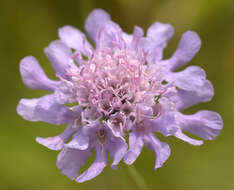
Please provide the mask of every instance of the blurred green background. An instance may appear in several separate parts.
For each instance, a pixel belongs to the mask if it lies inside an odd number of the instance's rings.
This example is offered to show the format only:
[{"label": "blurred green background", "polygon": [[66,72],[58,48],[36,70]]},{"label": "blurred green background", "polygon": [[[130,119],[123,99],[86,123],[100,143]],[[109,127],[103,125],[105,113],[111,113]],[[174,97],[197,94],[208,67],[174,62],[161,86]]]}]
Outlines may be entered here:
[{"label": "blurred green background", "polygon": [[202,147],[194,147],[172,137],[165,139],[170,145],[172,151],[169,159],[161,169],[153,171],[154,159],[154,154],[145,148],[141,155],[134,165],[143,178],[149,189],[156,190],[221,190],[234,190],[234,184],[234,79],[234,0],[229,0],[81,0],[52,1],[46,0],[14,0],[0,0],[0,60],[1,64],[0,75],[1,96],[0,123],[0,190],[46,190],[53,189],[60,190],[99,189],[106,190],[113,189],[134,190],[139,188],[124,164],[120,164],[118,170],[114,171],[108,167],[96,178],[83,184],[79,184],[62,175],[55,165],[57,152],[50,151],[35,142],[35,136],[54,136],[63,130],[64,126],[58,127],[43,123],[26,122],[16,114],[17,102],[22,98],[40,97],[44,92],[31,90],[24,86],[19,75],[19,62],[24,56],[31,55],[37,57],[45,71],[50,77],[54,78],[54,74],[43,52],[43,48],[57,38],[57,29],[64,25],[72,25],[82,30],[87,15],[95,8],[102,8],[109,12],[114,20],[127,32],[131,32],[134,25],[140,26],[146,30],[153,22],[158,21],[172,24],[175,29],[175,36],[169,43],[164,56],[169,57],[175,49],[182,33],[189,29],[197,31],[203,42],[201,50],[197,56],[192,60],[191,64],[199,65],[206,70],[208,79],[212,81],[215,88],[215,95],[212,102],[196,105],[185,112],[192,113],[199,109],[209,109],[220,113],[224,121],[224,129],[215,140],[210,142],[206,141]]}]

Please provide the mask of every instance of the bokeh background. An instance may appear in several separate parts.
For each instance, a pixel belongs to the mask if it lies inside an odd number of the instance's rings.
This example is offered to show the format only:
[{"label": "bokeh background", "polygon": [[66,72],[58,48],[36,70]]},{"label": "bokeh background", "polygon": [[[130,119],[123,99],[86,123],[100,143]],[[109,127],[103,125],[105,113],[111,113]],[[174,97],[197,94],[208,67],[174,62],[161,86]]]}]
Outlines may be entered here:
[{"label": "bokeh background", "polygon": [[133,26],[138,25],[146,30],[153,22],[158,21],[172,24],[175,29],[175,36],[169,43],[164,56],[169,57],[175,49],[182,33],[190,29],[198,32],[203,43],[199,54],[189,63],[199,65],[206,70],[208,79],[212,81],[215,88],[215,96],[211,102],[197,105],[185,111],[190,114],[200,109],[209,109],[220,113],[224,121],[224,129],[215,140],[210,142],[206,141],[202,147],[194,147],[172,137],[163,140],[170,144],[172,150],[170,158],[161,169],[153,171],[154,159],[154,154],[145,148],[134,165],[148,189],[157,190],[218,190],[222,189],[229,190],[234,190],[234,50],[234,0],[228,0],[91,0],[68,0],[64,1],[32,0],[0,0],[0,96],[0,190],[48,190],[52,189],[61,190],[117,189],[130,190],[141,189],[125,165],[120,163],[118,171],[114,171],[108,167],[97,178],[82,184],[78,184],[62,175],[55,165],[57,153],[49,150],[35,142],[35,136],[54,136],[63,130],[64,126],[54,126],[39,122],[35,123],[25,121],[16,114],[17,102],[22,98],[40,97],[44,92],[31,90],[24,86],[19,75],[19,60],[25,56],[30,55],[37,57],[45,71],[50,77],[54,78],[54,74],[43,52],[43,48],[57,38],[57,29],[64,25],[72,25],[84,31],[84,24],[86,16],[95,8],[102,8],[109,12],[114,20],[127,32],[132,32]]}]

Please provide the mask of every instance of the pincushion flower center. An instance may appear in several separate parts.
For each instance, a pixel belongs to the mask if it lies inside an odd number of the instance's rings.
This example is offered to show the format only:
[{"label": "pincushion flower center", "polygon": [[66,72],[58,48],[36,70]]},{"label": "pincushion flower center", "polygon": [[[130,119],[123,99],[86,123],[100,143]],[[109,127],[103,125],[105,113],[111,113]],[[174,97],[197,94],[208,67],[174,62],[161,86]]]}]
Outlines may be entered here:
[{"label": "pincushion flower center", "polygon": [[153,101],[153,96],[147,93],[152,90],[151,80],[147,74],[144,55],[133,50],[121,49],[117,48],[113,50],[107,49],[94,51],[92,55],[84,64],[85,60],[82,61],[76,60],[78,67],[74,71],[73,69],[71,77],[76,94],[76,99],[80,105],[94,107],[105,116],[109,116],[121,110],[122,106],[127,115],[134,109],[130,110],[130,107],[134,107],[139,102],[143,102],[146,97],[152,96],[151,98]]}]

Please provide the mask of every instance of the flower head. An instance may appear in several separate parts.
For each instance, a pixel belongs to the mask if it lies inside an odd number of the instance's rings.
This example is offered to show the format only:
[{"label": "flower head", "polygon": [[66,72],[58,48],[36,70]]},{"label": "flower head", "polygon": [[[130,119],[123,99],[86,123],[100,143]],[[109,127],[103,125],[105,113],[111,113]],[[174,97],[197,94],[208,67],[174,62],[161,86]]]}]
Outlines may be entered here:
[{"label": "flower head", "polygon": [[[123,159],[126,164],[131,164],[137,159],[144,145],[156,153],[155,169],[160,168],[170,155],[170,149],[168,144],[159,140],[153,133],[157,132],[167,136],[174,136],[193,145],[200,145],[204,142],[187,136],[184,132],[190,133],[206,140],[210,140],[216,137],[222,128],[222,120],[218,113],[210,111],[200,111],[192,115],[184,115],[180,111],[200,102],[210,101],[213,96],[213,88],[211,84],[206,78],[205,71],[197,66],[190,66],[182,71],[176,72],[177,69],[183,66],[193,58],[200,48],[201,42],[196,32],[189,31],[183,34],[177,49],[170,59],[163,60],[163,50],[174,32],[172,25],[156,22],[148,29],[145,37],[142,28],[135,26],[132,34],[124,33],[120,27],[112,21],[107,13],[100,9],[95,9],[87,18],[85,28],[90,38],[94,41],[96,48],[92,47],[82,32],[70,26],[65,26],[59,29],[59,40],[54,41],[44,50],[56,73],[57,81],[48,79],[35,58],[31,56],[24,58],[19,65],[24,84],[31,88],[51,91],[51,94],[35,99],[21,99],[16,111],[25,119],[31,121],[42,121],[58,125],[67,123],[67,128],[58,136],[46,138],[37,137],[37,142],[53,150],[61,150],[58,157],[57,164],[62,173],[79,182],[89,180],[99,175],[107,164],[107,150],[113,159],[112,168],[116,169],[117,164]],[[94,150],[96,150],[96,159],[89,169],[80,175],[77,173]],[[129,148],[125,141],[129,135]],[[69,106],[71,102],[73,106]]]}]

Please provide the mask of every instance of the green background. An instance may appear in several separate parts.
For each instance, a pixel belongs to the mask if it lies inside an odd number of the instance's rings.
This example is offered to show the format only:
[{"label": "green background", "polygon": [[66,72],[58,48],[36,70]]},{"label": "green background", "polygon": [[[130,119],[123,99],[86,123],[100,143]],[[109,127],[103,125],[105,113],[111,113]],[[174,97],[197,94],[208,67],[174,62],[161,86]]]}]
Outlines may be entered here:
[{"label": "green background", "polygon": [[44,137],[57,135],[65,126],[53,126],[42,122],[35,123],[26,121],[16,114],[17,102],[22,98],[41,97],[45,92],[31,90],[24,86],[19,75],[19,60],[28,55],[33,55],[38,59],[48,75],[54,79],[54,73],[50,67],[49,62],[43,53],[43,48],[57,38],[57,29],[64,25],[72,25],[82,30],[87,15],[95,8],[102,8],[111,14],[113,20],[117,22],[126,32],[131,32],[134,25],[140,26],[146,30],[153,22],[158,21],[172,24],[175,29],[175,36],[169,43],[164,56],[169,57],[175,49],[182,33],[189,29],[197,31],[203,41],[200,53],[189,63],[199,65],[206,70],[208,79],[212,81],[215,88],[215,95],[212,102],[196,105],[185,112],[192,113],[200,109],[209,109],[220,113],[224,121],[224,128],[219,136],[213,141],[206,141],[202,147],[194,147],[173,137],[163,138],[171,147],[171,156],[164,166],[156,171],[153,170],[154,160],[154,154],[145,148],[134,165],[150,190],[221,190],[234,190],[234,184],[234,83],[234,0],[220,0],[93,0],[66,0],[62,1],[48,0],[31,1],[23,0],[14,1],[10,0],[0,0],[0,90],[0,190],[48,190],[53,189],[60,190],[99,189],[103,190],[116,189],[130,190],[140,189],[136,182],[125,165],[121,163],[117,172],[108,167],[96,178],[83,184],[79,184],[62,175],[55,165],[57,152],[48,150],[35,142],[35,137],[40,136]]}]

